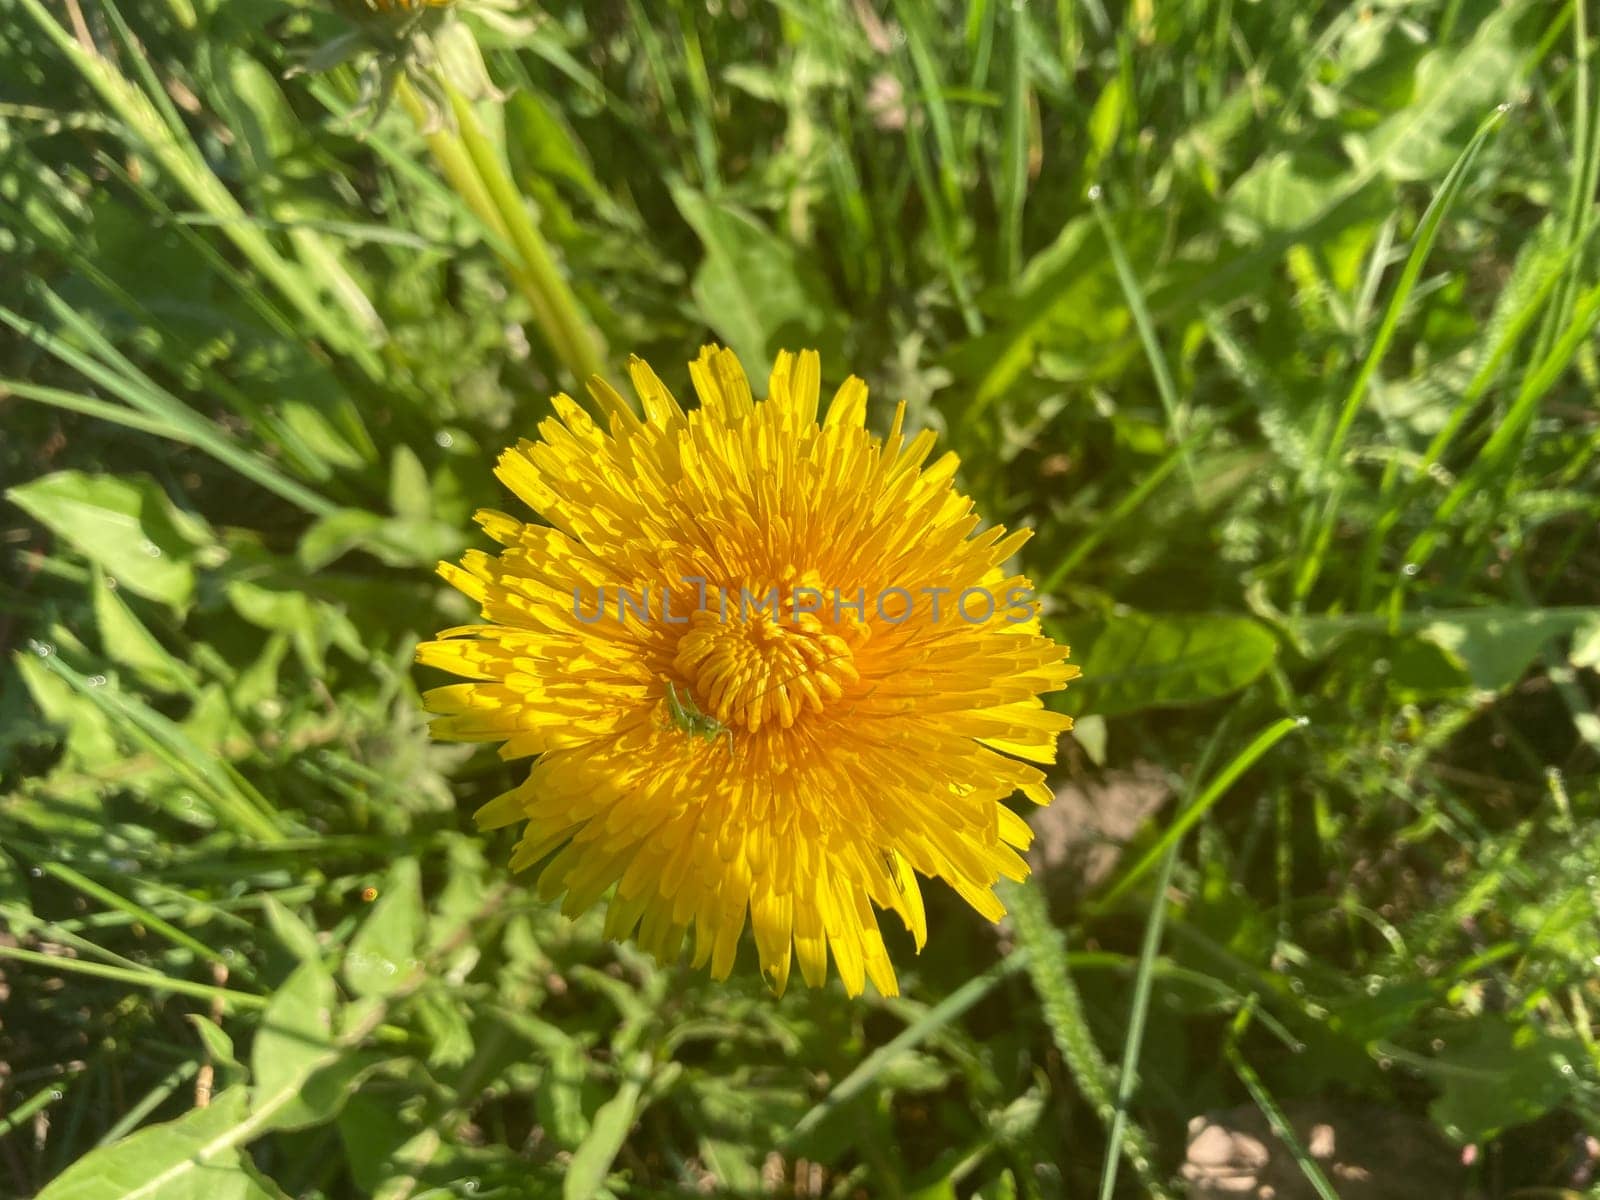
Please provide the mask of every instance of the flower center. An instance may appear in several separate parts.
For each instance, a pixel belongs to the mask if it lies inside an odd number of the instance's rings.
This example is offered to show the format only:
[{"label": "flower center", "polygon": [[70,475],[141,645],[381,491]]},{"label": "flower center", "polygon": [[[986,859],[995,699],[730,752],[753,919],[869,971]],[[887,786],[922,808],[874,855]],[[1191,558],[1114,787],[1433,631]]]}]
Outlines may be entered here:
[{"label": "flower center", "polygon": [[856,629],[826,624],[811,613],[743,613],[730,610],[726,616],[708,609],[691,614],[691,626],[679,642],[673,666],[688,681],[701,710],[728,727],[740,727],[754,733],[768,723],[789,729],[806,710],[820,713],[860,678],[853,661],[852,643]]}]

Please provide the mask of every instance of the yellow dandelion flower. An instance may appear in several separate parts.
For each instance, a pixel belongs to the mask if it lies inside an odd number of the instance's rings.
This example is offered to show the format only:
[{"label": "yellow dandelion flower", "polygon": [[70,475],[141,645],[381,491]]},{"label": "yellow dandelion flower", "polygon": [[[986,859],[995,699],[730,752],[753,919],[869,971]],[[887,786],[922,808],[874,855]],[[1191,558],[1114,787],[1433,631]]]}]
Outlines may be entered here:
[{"label": "yellow dandelion flower", "polygon": [[642,360],[629,363],[644,419],[602,381],[590,384],[604,427],[567,396],[555,398],[556,415],[499,460],[497,475],[545,524],[483,510],[476,519],[503,549],[441,566],[441,575],[480,605],[482,623],[448,630],[418,649],[418,661],[470,680],[427,692],[437,737],[502,742],[502,757],[537,756],[525,781],[478,811],[484,829],[525,823],[512,868],[545,862],[538,890],[575,916],[613,889],[605,930],[669,960],[692,927],[696,964],[727,977],[748,918],[763,974],[781,993],[794,957],[807,984],[823,984],[830,953],[851,996],[869,979],[886,996],[898,990],[875,910],[894,911],[921,950],[928,934],[918,875],[942,880],[991,921],[1005,912],[992,889],[1001,877],[1023,879],[1030,827],[1003,802],[1018,791],[1038,805],[1050,802],[1043,771],[1070,719],[1047,710],[1039,698],[1079,674],[1062,647],[1041,634],[1027,580],[1002,569],[1028,535],[979,528],[972,501],[953,489],[954,454],[925,465],[936,440],[930,431],[906,438],[902,403],[886,439],[866,430],[866,384],[848,378],[818,422],[820,369],[815,352],[778,356],[766,400],[757,402],[734,354],[708,346],[690,369],[701,406],[687,412]]}]

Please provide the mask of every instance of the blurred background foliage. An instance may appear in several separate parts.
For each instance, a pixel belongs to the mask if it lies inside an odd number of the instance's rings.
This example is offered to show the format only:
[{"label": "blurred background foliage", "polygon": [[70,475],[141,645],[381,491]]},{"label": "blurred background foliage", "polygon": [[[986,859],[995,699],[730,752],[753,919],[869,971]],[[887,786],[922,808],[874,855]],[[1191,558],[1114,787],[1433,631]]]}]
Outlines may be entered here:
[{"label": "blurred background foliage", "polygon": [[[1600,1005],[1599,552],[1593,222],[1600,143],[1592,16],[1579,0],[801,2],[468,4],[416,13],[271,0],[0,0],[0,650],[0,1195],[70,1198],[744,1195],[1035,1198],[1207,1194],[1190,1120],[1247,1108],[1285,1130],[1291,1190],[1343,1196],[1363,1169],[1398,1196],[1583,1195],[1600,1154]],[[516,777],[490,753],[428,744],[410,655],[417,639],[472,616],[429,572],[472,542],[471,510],[503,503],[492,456],[537,425],[588,354],[612,375],[636,351],[684,393],[687,362],[708,338],[731,344],[756,376],[778,347],[819,346],[830,385],[851,371],[946,435],[987,518],[1037,530],[1022,558],[1086,676],[1059,700],[1082,718],[1039,826],[1038,871],[998,931],[934,894],[927,951],[897,944],[905,995],[848,1002],[837,987],[773,999],[748,965],[724,986],[601,940],[599,914],[568,923],[505,874],[506,839],[475,834],[468,813]],[[463,190],[463,117],[514,193]],[[1311,1118],[1340,1132],[1335,1156],[1305,1131]]]}]

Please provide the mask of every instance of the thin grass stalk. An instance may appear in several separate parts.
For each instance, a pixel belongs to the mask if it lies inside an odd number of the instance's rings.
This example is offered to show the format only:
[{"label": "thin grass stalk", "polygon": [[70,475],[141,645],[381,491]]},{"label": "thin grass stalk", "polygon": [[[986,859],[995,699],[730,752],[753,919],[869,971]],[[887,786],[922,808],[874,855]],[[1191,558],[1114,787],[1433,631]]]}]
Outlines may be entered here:
[{"label": "thin grass stalk", "polygon": [[[1167,896],[1180,847],[1180,842],[1173,842],[1164,856],[1155,886],[1143,941],[1124,1047],[1115,1107],[1108,1136],[1112,1148],[1122,1143],[1128,1125],[1128,1111],[1138,1084],[1138,1067],[1153,985],[1155,963],[1159,953],[1165,921]],[[1108,1151],[1103,1164],[1099,1200],[1113,1200],[1121,1158],[1114,1152]]]},{"label": "thin grass stalk", "polygon": [[818,1103],[805,1113],[784,1138],[782,1145],[787,1149],[803,1148],[810,1137],[830,1119],[863,1096],[894,1062],[956,1020],[1028,962],[1027,951],[1017,951],[954,990],[930,1008],[893,1038],[870,1053]]},{"label": "thin grass stalk", "polygon": [[1244,1058],[1237,1045],[1248,1027],[1254,1011],[1254,996],[1251,1003],[1242,1009],[1232,1024],[1223,1049],[1228,1061],[1260,1110],[1267,1119],[1274,1134],[1288,1149],[1305,1178],[1322,1200],[1340,1200],[1339,1195],[1295,1133],[1292,1126],[1255,1071]]},{"label": "thin grass stalk", "polygon": [[1292,730],[1305,727],[1309,722],[1303,717],[1284,717],[1265,729],[1229,763],[1177,817],[1159,840],[1097,901],[1085,907],[1090,915],[1097,915],[1106,911],[1173,846],[1177,844],[1191,827],[1222,798],[1235,781],[1263,755]]},{"label": "thin grass stalk", "polygon": [[193,447],[314,516],[326,516],[338,508],[332,501],[279,471],[269,459],[230,440],[216,424],[199,415],[139,373],[125,360],[109,365],[76,348],[39,325],[0,306],[0,322],[126,401],[137,412],[115,413],[116,405],[60,390],[9,379],[0,382],[0,388],[21,398],[100,418]]},{"label": "thin grass stalk", "polygon": [[217,822],[254,841],[269,844],[284,837],[275,807],[229,763],[206,754],[180,726],[135,697],[125,696],[116,688],[92,686],[88,679],[51,654],[44,657],[45,666],[103,712],[118,729],[118,733],[155,754],[206,802]]},{"label": "thin grass stalk", "polygon": [[1179,454],[1189,487],[1198,505],[1200,499],[1197,476],[1184,432],[1186,424],[1175,384],[1146,302],[1143,291],[1101,198],[1100,188],[1097,184],[1088,191],[1092,209],[1108,247],[1114,269],[1126,299],[1155,381],[1173,441]]},{"label": "thin grass stalk", "polygon": [[[181,949],[187,950],[201,960],[224,966],[230,965],[221,953],[212,949],[191,935],[168,922],[152,911],[62,863],[42,862],[39,869],[75,889],[113,909],[121,911]],[[252,981],[255,973],[246,963],[236,968]]]},{"label": "thin grass stalk", "polygon": [[271,1002],[271,997],[238,991],[164,975],[154,970],[133,970],[0,945],[0,958],[42,967],[58,972],[75,973],[119,982],[137,987],[219,1001],[231,1010],[266,1008]]},{"label": "thin grass stalk", "polygon": [[[1593,217],[1595,188],[1600,174],[1600,96],[1594,102],[1597,108],[1591,109],[1590,42],[1585,0],[1572,0],[1570,7],[1574,28],[1573,155],[1565,224],[1570,245],[1581,247],[1586,243]],[[1586,260],[1580,250],[1558,288],[1556,300],[1547,311],[1536,342],[1536,358],[1545,356],[1570,315]]]},{"label": "thin grass stalk", "polygon": [[677,16],[685,75],[693,101],[689,115],[698,167],[707,190],[715,192],[721,185],[715,123],[713,86],[695,20],[696,5],[687,5],[680,1],[674,5]]},{"label": "thin grass stalk", "polygon": [[1391,459],[1379,483],[1380,514],[1373,524],[1363,558],[1361,594],[1357,609],[1364,612],[1370,605],[1369,582],[1374,576],[1388,535],[1417,501],[1427,483],[1434,478],[1455,439],[1492,385],[1498,380],[1505,363],[1555,291],[1561,277],[1560,270],[1547,275],[1528,302],[1515,312],[1489,347],[1443,426],[1438,430],[1413,468],[1410,482],[1403,487],[1399,482],[1399,459]]},{"label": "thin grass stalk", "polygon": [[997,198],[1000,210],[999,273],[1003,280],[1015,280],[1021,268],[1022,227],[1028,180],[1027,133],[1029,83],[1025,39],[1026,10],[1022,0],[1013,0],[1006,8],[1005,30],[1007,45],[1006,81],[1002,119],[1001,162],[997,184]]},{"label": "thin grass stalk", "polygon": [[[1110,1128],[1111,1145],[1120,1145],[1128,1119],[1128,1111],[1138,1084],[1138,1065],[1165,923],[1167,896],[1184,835],[1193,821],[1180,821],[1166,837],[1143,939],[1128,1022],[1114,1112]],[[1188,806],[1188,812],[1202,812],[1269,748],[1303,721],[1285,717],[1259,734],[1206,787],[1198,802]],[[1104,1159],[1098,1200],[1111,1200],[1114,1194],[1120,1158],[1113,1152]],[[1195,778],[1204,777],[1228,727],[1226,719],[1204,749]],[[1125,882],[1136,876],[1131,872]]]}]

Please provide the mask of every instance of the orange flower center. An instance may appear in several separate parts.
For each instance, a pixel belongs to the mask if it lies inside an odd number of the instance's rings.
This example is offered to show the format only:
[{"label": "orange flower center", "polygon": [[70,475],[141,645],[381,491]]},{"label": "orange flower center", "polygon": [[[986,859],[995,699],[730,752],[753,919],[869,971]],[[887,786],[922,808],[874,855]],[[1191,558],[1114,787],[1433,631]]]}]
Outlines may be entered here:
[{"label": "orange flower center", "polygon": [[785,596],[774,609],[760,610],[729,595],[725,613],[712,606],[692,614],[690,626],[679,641],[673,666],[688,683],[699,708],[725,725],[754,733],[770,723],[789,729],[807,712],[821,713],[859,679],[851,640],[846,639],[857,631],[849,626],[827,623],[808,611],[796,613]]}]

